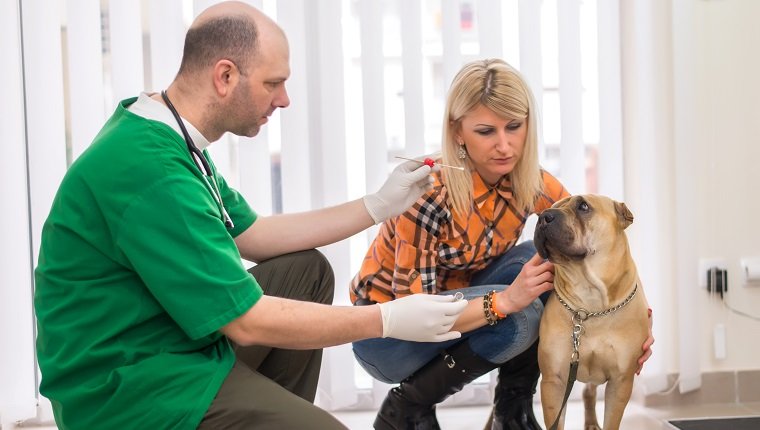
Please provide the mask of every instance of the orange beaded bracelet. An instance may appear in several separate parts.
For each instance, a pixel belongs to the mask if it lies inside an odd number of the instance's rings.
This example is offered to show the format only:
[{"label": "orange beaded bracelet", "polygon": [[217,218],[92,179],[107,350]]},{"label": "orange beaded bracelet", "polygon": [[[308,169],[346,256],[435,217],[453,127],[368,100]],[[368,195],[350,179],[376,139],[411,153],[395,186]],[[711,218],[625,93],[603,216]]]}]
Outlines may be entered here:
[{"label": "orange beaded bracelet", "polygon": [[491,312],[499,319],[505,319],[507,315],[502,313],[498,311],[496,307],[496,303],[495,290],[493,290],[492,293],[492,297],[490,305]]}]

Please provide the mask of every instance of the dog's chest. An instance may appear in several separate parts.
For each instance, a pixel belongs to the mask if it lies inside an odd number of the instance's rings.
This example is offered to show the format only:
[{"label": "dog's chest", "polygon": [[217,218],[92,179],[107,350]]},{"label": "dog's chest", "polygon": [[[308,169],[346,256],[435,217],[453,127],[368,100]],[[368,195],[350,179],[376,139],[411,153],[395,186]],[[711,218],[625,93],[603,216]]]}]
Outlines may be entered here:
[{"label": "dog's chest", "polygon": [[608,381],[612,375],[635,372],[637,365],[636,359],[640,354],[640,349],[643,342],[642,334],[620,326],[623,321],[615,321],[612,316],[608,316],[609,320],[586,321],[579,343],[579,364],[577,380],[597,384],[602,384]]}]

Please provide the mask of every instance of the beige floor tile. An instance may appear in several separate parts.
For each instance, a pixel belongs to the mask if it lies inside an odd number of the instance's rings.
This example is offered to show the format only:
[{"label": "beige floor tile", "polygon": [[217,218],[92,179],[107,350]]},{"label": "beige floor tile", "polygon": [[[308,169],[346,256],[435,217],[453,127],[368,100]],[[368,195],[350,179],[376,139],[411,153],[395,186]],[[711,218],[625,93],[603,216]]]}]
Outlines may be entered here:
[{"label": "beige floor tile", "polygon": [[[469,430],[482,429],[490,411],[488,407],[482,406],[476,407],[453,407],[439,408],[437,414],[442,430]],[[650,414],[648,410],[635,404],[630,404],[623,419],[620,430],[658,430],[666,428],[664,422],[657,417]],[[364,411],[360,412],[346,412],[334,413],[337,418],[352,430],[368,430],[372,428],[375,412]],[[583,430],[583,407],[581,402],[569,402],[565,423],[565,430]],[[540,405],[536,404],[535,411],[537,419],[543,424],[543,420]],[[603,404],[597,404],[597,413],[600,420],[603,419]]]},{"label": "beige floor tile", "polygon": [[[629,403],[620,430],[666,430],[674,428],[666,423],[669,419],[751,416],[760,415],[760,402],[741,404],[714,404],[667,408],[646,408],[636,403]],[[488,407],[482,406],[475,407],[443,407],[438,409],[438,417],[443,430],[475,430],[482,429],[490,411]],[[357,412],[337,412],[333,414],[351,430],[370,430],[375,416],[375,411],[359,411]],[[565,430],[583,430],[583,411],[581,402],[575,401],[568,404]],[[535,404],[535,412],[537,417],[542,423],[541,405]],[[597,414],[601,420],[603,416],[603,404],[599,403],[597,407]],[[35,430],[56,430],[56,427],[34,427]]]}]

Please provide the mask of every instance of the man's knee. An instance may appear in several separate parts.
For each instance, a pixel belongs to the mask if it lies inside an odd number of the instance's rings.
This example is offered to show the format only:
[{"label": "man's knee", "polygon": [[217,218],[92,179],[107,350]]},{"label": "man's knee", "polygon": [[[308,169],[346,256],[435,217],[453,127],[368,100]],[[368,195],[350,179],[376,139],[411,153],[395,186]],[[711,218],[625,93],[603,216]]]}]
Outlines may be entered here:
[{"label": "man's knee", "polygon": [[255,277],[267,295],[326,304],[332,304],[335,284],[333,271],[327,258],[320,252],[314,249],[310,249],[278,256],[262,262],[247,271]]},{"label": "man's knee", "polygon": [[321,252],[315,249],[301,251],[304,263],[310,270],[308,271],[314,275],[314,282],[317,287],[314,293],[315,302],[326,304],[331,304],[334,297],[335,281],[333,269],[328,260]]},{"label": "man's knee", "polygon": [[323,274],[323,277],[328,277],[329,279],[334,281],[333,269],[325,255],[318,250],[314,249],[308,249],[310,250],[301,251],[295,254],[300,254],[302,258],[306,261],[306,264],[315,268],[316,268],[319,273]]}]

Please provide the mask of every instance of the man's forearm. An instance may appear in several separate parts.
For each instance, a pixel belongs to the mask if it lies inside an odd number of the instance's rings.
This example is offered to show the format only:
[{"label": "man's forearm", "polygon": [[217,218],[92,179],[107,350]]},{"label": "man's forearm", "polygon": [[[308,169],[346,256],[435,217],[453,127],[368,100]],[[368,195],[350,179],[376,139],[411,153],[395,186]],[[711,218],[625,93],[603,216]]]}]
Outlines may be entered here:
[{"label": "man's forearm", "polygon": [[235,239],[242,256],[250,261],[262,261],[272,257],[292,252],[320,247],[345,239],[375,224],[366,209],[362,198],[347,203],[327,208],[301,213],[277,215],[259,218],[250,228]]},{"label": "man's forearm", "polygon": [[383,336],[383,327],[379,306],[332,306],[267,296],[263,296],[249,311],[223,328],[222,332],[239,345],[265,345],[275,347],[293,349],[316,349],[348,343],[363,339]]}]

